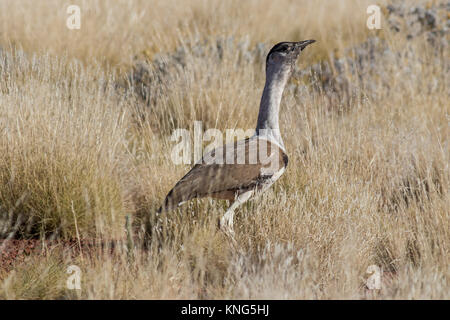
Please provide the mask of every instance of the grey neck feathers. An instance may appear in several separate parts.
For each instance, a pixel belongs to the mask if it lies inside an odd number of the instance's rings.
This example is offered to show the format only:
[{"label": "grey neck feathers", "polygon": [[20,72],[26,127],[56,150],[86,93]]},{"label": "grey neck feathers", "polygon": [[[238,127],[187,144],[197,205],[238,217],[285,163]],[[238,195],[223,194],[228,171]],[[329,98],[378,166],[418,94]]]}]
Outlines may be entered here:
[{"label": "grey neck feathers", "polygon": [[279,125],[279,110],[283,92],[290,75],[290,66],[286,65],[268,65],[266,72],[266,81],[261,100],[256,131],[257,136],[266,136],[280,145],[284,149],[283,141],[280,134]]}]

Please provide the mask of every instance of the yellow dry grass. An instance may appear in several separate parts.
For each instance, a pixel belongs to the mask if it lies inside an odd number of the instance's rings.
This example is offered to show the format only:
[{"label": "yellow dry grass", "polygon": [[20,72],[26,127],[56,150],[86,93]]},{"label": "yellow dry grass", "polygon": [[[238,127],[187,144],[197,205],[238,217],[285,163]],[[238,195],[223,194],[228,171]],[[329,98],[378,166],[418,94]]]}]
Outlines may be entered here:
[{"label": "yellow dry grass", "polygon": [[[138,221],[154,220],[153,213],[175,182],[186,172],[189,166],[175,166],[170,159],[172,130],[177,127],[192,129],[193,120],[203,121],[206,128],[251,128],[255,125],[264,78],[262,65],[247,65],[237,68],[231,53],[219,66],[207,58],[193,57],[182,77],[176,79],[158,102],[149,105],[117,88],[136,56],[153,57],[200,38],[213,42],[219,37],[248,38],[253,45],[261,41],[270,44],[283,40],[317,39],[299,60],[300,67],[334,56],[376,34],[387,40],[389,46],[403,58],[384,66],[391,79],[389,89],[375,81],[376,98],[357,98],[345,107],[331,105],[323,95],[308,91],[300,98],[287,90],[282,103],[280,120],[289,159],[288,170],[269,192],[241,207],[236,215],[236,244],[217,230],[217,218],[223,213],[227,203],[208,200],[196,201],[168,214],[160,235],[153,237],[147,251],[136,250],[132,256],[120,250],[112,255],[98,254],[95,259],[71,258],[55,249],[44,257],[34,255],[7,274],[0,272],[0,298],[55,299],[63,298],[124,299],[230,299],[344,299],[430,299],[449,299],[449,249],[450,231],[448,93],[448,56],[431,54],[421,37],[406,42],[404,34],[391,34],[387,28],[374,32],[365,27],[367,1],[255,1],[222,1],[128,0],[69,1],[82,7],[82,30],[68,30],[65,26],[67,1],[0,0],[0,227],[3,236],[20,224],[16,235],[73,238],[124,238],[125,215],[133,217],[137,241],[146,237]],[[365,290],[366,269],[371,265],[379,265],[386,273],[381,290]],[[82,269],[82,292],[67,291],[65,269],[74,263]]]}]

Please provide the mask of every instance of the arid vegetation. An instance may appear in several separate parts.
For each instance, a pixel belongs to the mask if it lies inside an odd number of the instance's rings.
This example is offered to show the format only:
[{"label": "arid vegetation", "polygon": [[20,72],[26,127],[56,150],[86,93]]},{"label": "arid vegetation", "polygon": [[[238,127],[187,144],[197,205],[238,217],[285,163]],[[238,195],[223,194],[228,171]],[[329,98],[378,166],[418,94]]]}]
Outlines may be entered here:
[{"label": "arid vegetation", "polygon": [[[450,242],[449,147],[449,4],[445,1],[379,1],[382,11],[381,30],[368,30],[366,8],[372,1],[299,1],[139,0],[60,1],[0,0],[0,237],[0,299],[345,299],[450,299],[449,246]],[[226,201],[199,200],[191,202],[157,220],[154,213],[174,183],[190,168],[171,162],[171,134],[176,127],[192,130],[194,121],[202,121],[204,129],[254,128],[264,81],[264,58],[271,46],[278,41],[318,40],[300,56],[297,69],[285,92],[279,120],[289,159],[287,171],[271,190],[239,208],[235,221],[236,243],[217,229],[217,220],[226,208]],[[383,270],[381,290],[366,289],[367,268],[374,264]],[[81,30],[69,30],[66,26],[68,4],[81,6]],[[66,269],[75,264],[82,270],[81,290],[68,290]],[[10,250],[7,238],[42,246],[40,250]],[[102,245],[82,245],[89,240]],[[104,247],[113,240],[114,250]]]}]

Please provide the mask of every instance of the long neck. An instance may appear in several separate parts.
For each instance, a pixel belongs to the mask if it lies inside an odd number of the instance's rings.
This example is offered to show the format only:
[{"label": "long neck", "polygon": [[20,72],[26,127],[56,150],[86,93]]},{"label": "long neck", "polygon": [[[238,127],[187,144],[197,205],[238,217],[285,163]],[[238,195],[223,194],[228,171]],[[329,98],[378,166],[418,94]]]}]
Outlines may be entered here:
[{"label": "long neck", "polygon": [[266,81],[261,100],[257,124],[256,131],[256,135],[264,135],[264,133],[269,132],[271,137],[275,139],[283,148],[283,143],[279,129],[279,110],[283,92],[290,74],[288,68],[274,66],[272,66],[266,69]]}]

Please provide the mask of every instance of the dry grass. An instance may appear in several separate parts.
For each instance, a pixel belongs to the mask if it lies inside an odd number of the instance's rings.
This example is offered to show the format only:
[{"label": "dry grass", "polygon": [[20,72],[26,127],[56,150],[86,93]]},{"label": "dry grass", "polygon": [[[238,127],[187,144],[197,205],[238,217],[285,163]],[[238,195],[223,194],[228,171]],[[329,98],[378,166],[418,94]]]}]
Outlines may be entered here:
[{"label": "dry grass", "polygon": [[[255,124],[264,77],[261,62],[238,67],[230,51],[220,64],[211,56],[201,58],[188,53],[189,65],[183,70],[175,70],[170,83],[161,83],[161,96],[148,104],[116,87],[136,55],[151,58],[158,52],[170,52],[199,38],[213,42],[219,37],[249,38],[251,43],[313,38],[319,41],[301,56],[301,67],[335,55],[377,33],[399,57],[383,67],[390,80],[387,88],[375,73],[366,75],[374,86],[347,106],[333,105],[320,92],[305,90],[301,96],[287,89],[281,110],[281,127],[289,157],[288,171],[269,192],[241,207],[236,218],[236,245],[217,230],[217,218],[225,211],[225,202],[195,201],[166,216],[160,233],[152,235],[146,250],[135,249],[132,255],[120,249],[112,255],[98,253],[93,259],[71,256],[59,248],[43,256],[34,254],[9,273],[0,272],[0,297],[36,299],[80,298],[113,299],[267,298],[312,299],[388,299],[449,299],[449,199],[448,57],[428,49],[421,37],[406,42],[404,34],[391,34],[387,28],[374,32],[367,30],[365,9],[369,1],[190,1],[181,5],[176,1],[72,1],[82,8],[82,30],[70,31],[65,27],[65,2],[56,0],[34,1],[0,0],[0,117],[0,232],[3,237],[124,238],[125,215],[133,216],[137,245],[145,238],[145,223],[154,221],[153,213],[172,186],[189,168],[172,164],[170,135],[174,127],[191,128],[194,120],[202,120],[206,128],[251,128]],[[367,266],[377,264],[391,278],[379,291],[369,292],[364,288]],[[83,272],[81,293],[65,289],[67,266],[77,264]]]},{"label": "dry grass", "polygon": [[[252,43],[261,42],[274,43],[281,39],[314,38],[319,41],[314,56],[319,52],[324,56],[330,47],[336,50],[364,39],[368,32],[367,28],[363,28],[366,19],[365,10],[370,1],[359,1],[355,3],[348,1],[332,2],[327,0],[322,2],[282,0],[277,2],[252,0],[246,1],[233,0],[222,3],[218,1],[188,0],[181,5],[175,0],[162,1],[132,0],[104,0],[100,1],[78,0],[73,1],[45,0],[38,4],[31,0],[1,0],[0,5],[0,17],[1,25],[0,38],[3,43],[11,41],[30,51],[47,52],[58,55],[64,53],[86,62],[99,61],[118,66],[130,64],[135,55],[141,53],[152,55],[158,52],[172,51],[181,43],[198,39],[234,35],[238,38],[248,37]],[[71,31],[65,27],[67,16],[66,11],[67,5],[79,5],[83,13],[81,31]],[[356,10],[362,14],[355,15]]]}]

